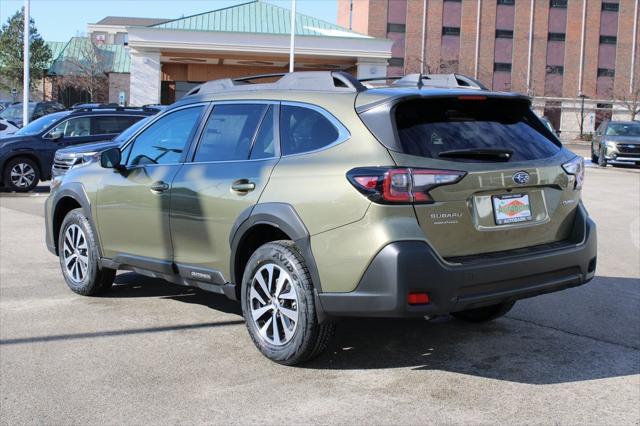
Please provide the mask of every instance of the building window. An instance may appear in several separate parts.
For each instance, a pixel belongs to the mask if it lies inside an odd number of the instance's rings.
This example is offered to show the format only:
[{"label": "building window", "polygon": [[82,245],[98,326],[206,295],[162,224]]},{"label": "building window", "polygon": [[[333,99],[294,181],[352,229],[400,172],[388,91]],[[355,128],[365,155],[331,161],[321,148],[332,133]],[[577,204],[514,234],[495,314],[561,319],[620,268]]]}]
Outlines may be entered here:
[{"label": "building window", "polygon": [[442,35],[455,36],[459,36],[460,34],[460,28],[458,27],[443,27],[442,30]]},{"label": "building window", "polygon": [[497,0],[497,4],[500,5],[515,5],[515,0]]},{"label": "building window", "polygon": [[550,0],[550,7],[553,8],[561,8],[566,9],[567,7],[567,0]]},{"label": "building window", "polygon": [[565,33],[555,33],[551,32],[549,33],[548,34],[548,41],[565,41],[566,36]]},{"label": "building window", "polygon": [[397,67],[403,67],[404,65],[404,58],[398,57],[393,58],[389,59],[388,65],[390,66]]},{"label": "building window", "polygon": [[602,44],[614,44],[614,46],[617,42],[617,37],[615,36],[603,36],[601,35],[599,39],[601,45]]},{"label": "building window", "polygon": [[564,67],[562,66],[547,66],[546,69],[546,73],[549,74],[557,74],[562,75],[564,70]]},{"label": "building window", "polygon": [[598,68],[597,72],[597,76],[600,77],[615,77],[615,69]]},{"label": "building window", "polygon": [[497,29],[496,32],[496,38],[500,38],[513,39],[513,30],[505,30]]},{"label": "building window", "polygon": [[601,10],[603,11],[607,11],[618,12],[619,10],[619,3],[603,2],[601,6]]},{"label": "building window", "polygon": [[508,63],[494,63],[494,71],[497,72],[511,72],[512,66],[512,64]]},{"label": "building window", "polygon": [[387,32],[392,33],[405,33],[406,31],[406,25],[404,24],[398,24],[390,23],[388,24],[387,25]]}]

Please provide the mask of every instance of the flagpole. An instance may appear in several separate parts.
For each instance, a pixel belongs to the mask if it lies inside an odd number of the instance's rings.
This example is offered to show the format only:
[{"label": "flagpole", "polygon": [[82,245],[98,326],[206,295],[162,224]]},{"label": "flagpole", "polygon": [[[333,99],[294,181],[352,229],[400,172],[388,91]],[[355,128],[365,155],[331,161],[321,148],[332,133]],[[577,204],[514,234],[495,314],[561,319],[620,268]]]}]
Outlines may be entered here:
[{"label": "flagpole", "polygon": [[24,13],[24,36],[23,59],[23,127],[27,125],[29,121],[28,109],[30,86],[29,64],[30,60],[29,56],[30,34],[29,36],[30,26],[30,0],[25,0]]},{"label": "flagpole", "polygon": [[291,16],[291,20],[290,47],[289,70],[289,72],[294,72],[294,66],[295,56],[294,52],[295,48],[295,32],[296,10],[296,0],[292,0]]}]

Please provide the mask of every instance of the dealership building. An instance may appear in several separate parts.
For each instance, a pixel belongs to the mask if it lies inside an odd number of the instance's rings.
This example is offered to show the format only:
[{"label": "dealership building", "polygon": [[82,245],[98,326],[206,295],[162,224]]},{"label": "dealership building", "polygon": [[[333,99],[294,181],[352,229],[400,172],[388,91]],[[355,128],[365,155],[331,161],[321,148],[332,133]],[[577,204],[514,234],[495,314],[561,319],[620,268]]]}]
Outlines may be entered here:
[{"label": "dealership building", "polygon": [[[96,44],[125,44],[130,54],[128,69],[129,89],[125,95],[128,103],[134,105],[174,102],[196,85],[211,79],[283,72],[289,70],[290,10],[260,0],[173,20],[108,17],[97,23],[88,25],[88,34]],[[364,35],[318,19],[301,14],[296,14],[295,70],[343,70],[360,77],[386,76],[387,63],[391,56],[391,40]]]},{"label": "dealership building", "polygon": [[[375,37],[393,39],[392,57],[389,61],[389,75],[396,75],[412,72],[459,72],[476,78],[492,89],[502,91],[515,91],[535,96],[536,111],[549,117],[555,126],[570,134],[578,131],[580,119],[584,121],[585,132],[590,132],[605,118],[629,119],[629,105],[640,96],[640,68],[639,51],[640,35],[638,27],[639,0],[338,0],[338,25]],[[583,99],[586,112],[582,112]]]}]

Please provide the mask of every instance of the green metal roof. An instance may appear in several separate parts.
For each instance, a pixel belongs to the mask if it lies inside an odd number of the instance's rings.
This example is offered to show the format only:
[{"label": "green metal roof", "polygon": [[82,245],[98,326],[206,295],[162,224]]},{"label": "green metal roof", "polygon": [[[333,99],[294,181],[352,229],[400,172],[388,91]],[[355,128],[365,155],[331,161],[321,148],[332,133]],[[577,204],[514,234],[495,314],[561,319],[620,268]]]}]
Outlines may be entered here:
[{"label": "green metal roof", "polygon": [[48,46],[52,54],[50,62],[46,65],[48,69],[51,65],[58,57],[66,45],[68,43],[64,42],[50,41],[45,41],[45,45]]},{"label": "green metal roof", "polygon": [[[48,70],[48,75],[66,75],[73,72],[76,67],[75,64],[80,64],[88,60],[87,56],[91,48],[91,40],[85,37],[73,37],[62,47],[54,46],[59,50],[57,55],[54,54],[52,63]],[[113,73],[130,73],[131,58],[124,45],[106,44],[96,45],[99,51],[104,72]]]},{"label": "green metal roof", "polygon": [[[151,26],[153,28],[201,31],[255,33],[279,35],[290,35],[291,10],[259,0],[257,0],[229,7],[182,18]],[[296,35],[311,36],[317,36],[371,38],[325,21],[302,14],[296,12]]]}]

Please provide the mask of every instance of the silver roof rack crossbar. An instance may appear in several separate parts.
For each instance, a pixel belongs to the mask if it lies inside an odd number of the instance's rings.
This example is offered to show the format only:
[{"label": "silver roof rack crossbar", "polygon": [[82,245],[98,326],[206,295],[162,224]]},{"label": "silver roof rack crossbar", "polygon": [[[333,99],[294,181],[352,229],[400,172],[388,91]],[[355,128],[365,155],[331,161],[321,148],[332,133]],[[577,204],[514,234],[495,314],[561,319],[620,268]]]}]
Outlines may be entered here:
[{"label": "silver roof rack crossbar", "polygon": [[459,88],[481,90],[488,90],[488,88],[478,81],[465,75],[453,73],[447,74],[410,74],[400,77],[387,77],[360,79],[359,82],[392,81],[390,87],[416,87],[420,89],[423,87],[446,88]]},{"label": "silver roof rack crossbar", "polygon": [[[367,88],[350,74],[342,71],[298,71],[300,72],[266,74],[237,78],[233,79],[229,78],[209,81],[195,87],[185,95],[208,94],[232,90],[237,91],[266,90],[297,90],[320,91],[349,92],[361,92]],[[279,78],[276,82],[264,83],[258,83],[254,80]]]}]

